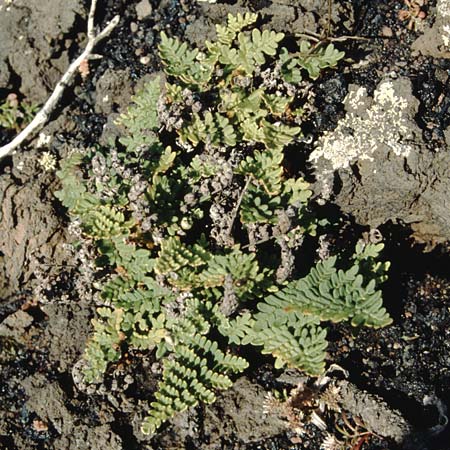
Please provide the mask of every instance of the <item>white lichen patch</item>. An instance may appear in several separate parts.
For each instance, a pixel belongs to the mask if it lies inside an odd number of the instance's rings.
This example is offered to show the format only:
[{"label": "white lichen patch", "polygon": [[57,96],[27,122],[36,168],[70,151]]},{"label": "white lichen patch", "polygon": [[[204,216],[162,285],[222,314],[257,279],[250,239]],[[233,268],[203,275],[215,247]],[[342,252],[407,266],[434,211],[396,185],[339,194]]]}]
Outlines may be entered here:
[{"label": "white lichen patch", "polygon": [[444,25],[442,28],[442,34],[441,36],[445,47],[450,48],[450,25]]},{"label": "white lichen patch", "polygon": [[437,4],[436,13],[437,17],[440,18],[441,25],[440,30],[441,37],[444,45],[447,49],[450,49],[450,23],[449,25],[450,19],[450,0],[439,0]]},{"label": "white lichen patch", "polygon": [[47,147],[51,141],[51,135],[46,135],[45,133],[41,132],[39,135],[36,145],[37,148]]},{"label": "white lichen patch", "polygon": [[54,171],[56,167],[56,159],[54,155],[53,155],[49,152],[43,152],[41,158],[39,159],[39,163],[44,170],[47,171]]},{"label": "white lichen patch", "polygon": [[439,0],[437,3],[437,15],[439,15],[444,18],[446,18],[444,17],[450,18],[450,0]]},{"label": "white lichen patch", "polygon": [[[410,130],[407,112],[408,108],[408,101],[396,92],[394,85],[391,81],[384,81],[375,89],[373,100],[368,97],[365,88],[358,88],[350,91],[346,99],[348,113],[338,124],[335,130],[326,132],[318,141],[317,147],[310,156],[310,161],[317,165],[320,160],[326,160],[332,171],[348,168],[352,164],[360,160],[373,160],[376,151],[382,148],[390,150],[399,157],[407,157],[413,149],[407,142],[413,137]],[[361,105],[369,105],[362,110]]]},{"label": "white lichen patch", "polygon": [[358,89],[350,91],[347,96],[346,99],[347,104],[352,110],[357,111],[360,107],[364,106],[364,100],[367,96],[367,92],[366,88],[363,87],[359,87]]}]

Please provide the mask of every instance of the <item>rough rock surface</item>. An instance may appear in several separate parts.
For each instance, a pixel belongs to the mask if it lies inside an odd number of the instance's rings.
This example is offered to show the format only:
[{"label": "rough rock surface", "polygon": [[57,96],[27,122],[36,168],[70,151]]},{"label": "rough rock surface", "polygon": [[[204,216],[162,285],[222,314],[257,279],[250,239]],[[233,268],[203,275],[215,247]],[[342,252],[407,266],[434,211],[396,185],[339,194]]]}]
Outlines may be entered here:
[{"label": "rough rock surface", "polygon": [[120,438],[112,432],[108,425],[90,426],[84,424],[76,423],[75,419],[72,414],[65,405],[65,394],[57,382],[51,382],[42,375],[36,374],[24,380],[23,385],[28,396],[26,404],[27,410],[35,413],[45,426],[53,426],[60,437],[55,440],[55,448],[79,450],[122,450],[122,443]]},{"label": "rough rock surface", "polygon": [[5,298],[14,293],[21,292],[24,284],[31,279],[38,268],[49,269],[55,269],[65,261],[66,253],[61,243],[65,240],[65,233],[61,228],[61,220],[55,214],[52,204],[54,200],[53,191],[49,187],[49,177],[55,176],[46,173],[39,165],[35,152],[30,152],[16,158],[16,164],[11,172],[2,176],[0,180],[0,200],[1,204],[0,215],[0,298]]},{"label": "rough rock surface", "polygon": [[[423,143],[421,130],[415,122],[414,117],[417,112],[418,102],[412,93],[412,87],[409,80],[400,78],[392,82],[396,99],[406,104],[404,115],[409,135],[406,140],[400,134],[397,141],[386,139],[386,135],[396,137],[396,130],[387,129],[396,126],[395,122],[383,123],[370,121],[371,117],[367,115],[372,101],[370,97],[361,98],[359,102],[362,106],[359,110],[347,100],[346,105],[347,115],[345,119],[348,127],[339,127],[334,131],[348,134],[344,136],[330,136],[340,145],[327,145],[333,149],[340,148],[340,154],[328,152],[332,156],[323,155],[326,151],[314,151],[313,156],[317,179],[316,192],[329,194],[334,181],[334,202],[346,213],[355,216],[357,223],[375,228],[390,221],[411,226],[418,241],[432,245],[450,240],[450,212],[448,196],[450,189],[450,154],[442,150],[430,151]],[[363,145],[370,149],[370,153],[363,154],[355,147],[354,136],[361,137],[361,130],[355,129],[355,124],[368,130],[373,126],[373,136],[369,135]],[[355,87],[351,93],[358,92]],[[369,139],[374,140],[367,146]]]},{"label": "rough rock surface", "polygon": [[411,432],[411,427],[397,411],[391,409],[379,398],[359,390],[353,385],[344,380],[339,383],[339,401],[345,409],[351,411],[353,415],[361,418],[370,431],[386,437],[390,437],[398,443],[402,443]]},{"label": "rough rock surface", "polygon": [[439,58],[450,58],[450,0],[438,0],[436,7],[436,18],[432,25],[428,25],[425,29],[423,34],[416,39],[412,46],[413,50],[424,55],[430,55]]},{"label": "rough rock surface", "polygon": [[[189,436],[198,435],[203,435],[201,450],[216,450],[225,448],[237,439],[242,446],[279,434],[286,430],[286,422],[275,415],[265,415],[263,407],[267,393],[262,387],[252,382],[247,377],[241,377],[234,384],[232,388],[220,394],[216,403],[205,407],[203,415],[200,421],[190,414],[184,414],[174,418],[171,422],[173,426],[170,433],[165,434],[160,443],[161,448],[168,449],[181,448],[174,443],[185,440],[187,444]],[[197,428],[197,432],[193,435],[193,428]]]},{"label": "rough rock surface", "polygon": [[43,103],[48,95],[69,65],[69,50],[64,44],[71,45],[63,39],[64,35],[74,28],[78,14],[84,11],[82,0],[16,0],[12,2],[0,1],[0,87],[14,87],[10,72],[20,78],[20,91],[30,102]]},{"label": "rough rock surface", "polygon": [[131,86],[130,71],[126,69],[120,70],[107,69],[103,75],[96,81],[96,91],[95,95],[96,99],[95,108],[95,112],[98,113],[107,115],[117,111],[118,108],[124,108],[129,102],[133,92]]}]

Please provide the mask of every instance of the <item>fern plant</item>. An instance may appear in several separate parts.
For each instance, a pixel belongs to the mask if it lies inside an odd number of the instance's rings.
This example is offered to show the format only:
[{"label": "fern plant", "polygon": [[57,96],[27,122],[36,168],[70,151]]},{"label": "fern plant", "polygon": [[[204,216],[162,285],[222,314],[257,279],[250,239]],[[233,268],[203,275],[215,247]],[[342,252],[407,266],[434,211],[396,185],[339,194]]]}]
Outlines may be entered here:
[{"label": "fern plant", "polygon": [[38,105],[34,104],[30,104],[24,101],[20,102],[14,93],[9,94],[4,102],[0,103],[0,128],[4,128],[8,130],[14,130],[18,132],[26,126],[30,122],[31,122],[38,109]]},{"label": "fern plant", "polygon": [[381,327],[391,322],[382,305],[378,286],[384,279],[387,265],[376,261],[381,246],[359,245],[350,263],[335,257],[317,263],[303,279],[296,276],[294,262],[306,235],[315,236],[319,227],[309,202],[311,191],[305,179],[291,175],[285,164],[285,148],[297,146],[301,134],[302,108],[301,81],[305,76],[315,80],[323,69],[334,66],[343,55],[331,46],[323,48],[300,41],[297,52],[289,53],[282,45],[284,34],[256,28],[257,15],[249,13],[229,17],[226,25],[217,25],[217,39],[201,51],[162,33],[159,50],[166,77],[155,77],[134,98],[130,107],[117,121],[123,132],[115,146],[70,155],[58,173],[63,188],[56,194],[79,225],[83,240],[81,244],[96,248],[101,303],[85,356],[85,380],[98,383],[127,346],[162,359],[163,373],[142,430],[151,435],[171,416],[201,402],[213,402],[217,391],[232,386],[232,375],[244,371],[249,365],[238,353],[240,345],[252,345],[275,358],[275,367],[289,366],[317,376],[324,370],[326,350],[326,323],[347,320],[356,326]]}]

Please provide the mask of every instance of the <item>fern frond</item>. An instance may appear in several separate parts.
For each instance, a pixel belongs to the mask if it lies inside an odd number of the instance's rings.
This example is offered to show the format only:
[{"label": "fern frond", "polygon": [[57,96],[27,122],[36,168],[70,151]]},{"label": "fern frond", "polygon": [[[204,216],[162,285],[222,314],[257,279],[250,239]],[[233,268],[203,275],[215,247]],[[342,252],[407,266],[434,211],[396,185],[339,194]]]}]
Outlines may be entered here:
[{"label": "fern frond", "polygon": [[305,204],[311,196],[312,192],[309,188],[310,184],[301,178],[293,179],[295,178],[291,178],[286,180],[283,187],[284,189],[284,193],[288,198],[289,204],[297,206],[301,204]]},{"label": "fern frond", "polygon": [[192,160],[189,167],[189,177],[193,182],[197,182],[204,178],[209,178],[217,174],[219,167],[215,164],[215,160],[202,158],[197,155]]},{"label": "fern frond", "polygon": [[275,212],[280,207],[281,201],[280,196],[271,197],[264,189],[261,189],[251,183],[244,195],[240,207],[240,216],[242,223],[274,223],[278,220]]},{"label": "fern frond", "polygon": [[169,38],[165,32],[161,32],[161,41],[158,47],[160,57],[163,63],[166,67],[166,71],[169,75],[180,76],[190,71],[196,62],[196,59],[199,52],[198,49],[190,49],[186,42],[181,43],[178,38]]},{"label": "fern frond", "polygon": [[268,115],[268,111],[264,107],[262,103],[264,93],[264,89],[256,89],[248,93],[240,89],[224,89],[219,92],[221,101],[220,110],[226,113],[227,117],[231,119],[237,118],[239,124],[249,119],[253,123],[258,123],[259,119]]},{"label": "fern frond", "polygon": [[134,220],[126,220],[123,212],[110,205],[99,205],[96,209],[92,209],[83,215],[83,229],[87,236],[97,239],[110,239],[119,236],[127,235],[134,224]]},{"label": "fern frond", "polygon": [[171,339],[173,342],[171,359],[164,359],[164,370],[152,407],[142,426],[143,434],[153,434],[162,423],[177,413],[196,405],[200,402],[211,403],[215,400],[215,391],[231,388],[232,381],[227,374],[241,372],[249,365],[243,358],[224,353],[220,350],[217,342],[210,340],[206,335],[210,329],[206,321],[197,322],[200,316],[200,304],[198,300],[194,299],[187,304],[188,312],[184,318],[173,323]]},{"label": "fern frond", "polygon": [[175,273],[185,266],[196,267],[205,264],[210,257],[210,255],[204,248],[197,244],[190,246],[184,245],[181,241],[179,237],[171,237],[161,242],[161,250],[159,251],[155,266],[155,273],[162,275],[167,275],[171,273]]},{"label": "fern frond", "polygon": [[201,142],[216,147],[223,145],[227,145],[232,146],[236,145],[236,135],[233,127],[227,118],[218,113],[213,114],[207,110],[203,118],[201,118],[199,114],[194,114],[192,122],[180,131],[180,137],[183,142],[189,141],[195,146]]},{"label": "fern frond", "polygon": [[261,33],[258,29],[253,29],[250,36],[242,32],[239,33],[237,38],[239,46],[233,65],[237,69],[241,69],[248,74],[252,74],[256,67],[263,65],[266,61],[265,55],[272,56],[276,54],[279,42],[284,38],[284,34],[266,30]]},{"label": "fern frond", "polygon": [[165,67],[166,74],[176,77],[181,81],[189,85],[200,85],[207,82],[211,78],[213,67],[211,64],[201,63],[199,61],[200,54],[198,49],[190,49],[186,42],[181,43],[177,38],[170,38],[163,32],[161,32],[161,41],[158,47],[160,57]]},{"label": "fern frond", "polygon": [[127,134],[121,137],[120,142],[127,147],[127,151],[138,154],[143,148],[147,148],[153,145],[159,145],[159,139],[156,133],[160,126],[157,108],[158,101],[161,94],[161,81],[159,77],[156,77],[147,83],[132,99],[132,104],[128,108],[126,112],[122,114],[116,122],[127,130]]},{"label": "fern frond", "polygon": [[320,46],[313,47],[308,41],[300,41],[300,51],[295,55],[289,55],[288,51],[283,48],[281,52],[280,59],[282,66],[282,73],[286,81],[293,83],[299,83],[302,79],[300,69],[306,70],[310,78],[314,80],[318,78],[322,70],[329,67],[334,67],[344,56],[344,52],[340,52],[331,44],[324,48]]},{"label": "fern frond", "polygon": [[235,16],[228,14],[227,23],[225,27],[219,24],[216,25],[217,40],[219,43],[229,47],[234,41],[238,33],[248,26],[253,24],[257,21],[258,15],[254,13],[247,12],[243,15],[239,13]]},{"label": "fern frond", "polygon": [[103,285],[101,295],[103,299],[107,300],[115,305],[116,304],[118,305],[123,295],[131,290],[135,286],[135,282],[133,280],[119,276],[115,276]]},{"label": "fern frond", "polygon": [[272,123],[262,120],[261,124],[264,134],[264,139],[263,141],[267,148],[281,147],[282,148],[294,141],[294,138],[301,134],[301,128],[285,125],[280,122]]},{"label": "fern frond", "polygon": [[346,271],[334,269],[335,257],[330,259],[319,263],[311,271],[307,277],[291,283],[284,289],[266,299],[267,303],[274,305],[280,308],[296,310],[306,314],[315,314],[323,320],[330,320],[335,322],[350,319],[353,325],[363,325],[377,327],[385,326],[391,323],[391,319],[382,305],[381,291],[377,291],[375,287],[375,280],[370,281],[365,287],[363,283],[363,276],[358,273],[359,266],[355,265]]},{"label": "fern frond", "polygon": [[100,381],[109,363],[116,361],[120,358],[120,343],[124,340],[125,336],[121,329],[124,314],[123,310],[119,308],[112,310],[108,308],[100,308],[96,310],[99,318],[92,320],[94,328],[94,334],[88,343],[85,352],[85,358],[87,365],[84,372],[87,382],[96,382]]},{"label": "fern frond", "polygon": [[[152,315],[140,312],[126,315],[124,321],[123,330],[131,332],[130,343],[136,347],[145,350],[152,350],[164,340],[168,337],[168,332],[165,327],[165,318],[164,314]],[[152,313],[156,313],[158,311],[152,311]]]},{"label": "fern frond", "polygon": [[223,286],[226,278],[229,275],[232,281],[232,286],[238,296],[243,295],[252,291],[253,286],[261,280],[261,275],[259,272],[259,266],[254,254],[246,254],[238,249],[234,249],[231,253],[224,255],[215,255],[209,260],[206,268],[199,275],[199,280],[200,284],[208,288],[218,286]]},{"label": "fern frond", "polygon": [[55,193],[55,196],[60,200],[62,204],[72,212],[76,207],[81,198],[83,198],[86,193],[86,188],[77,175],[77,171],[83,160],[83,155],[79,152],[73,152],[70,156],[61,162],[61,169],[55,173],[61,181],[62,188]]},{"label": "fern frond", "polygon": [[247,312],[240,315],[233,319],[230,319],[221,314],[217,311],[215,311],[215,317],[218,322],[218,330],[222,335],[227,337],[230,343],[240,345],[245,337],[252,334],[252,330],[255,324],[255,321],[251,314]]},{"label": "fern frond", "polygon": [[[306,277],[292,282],[277,292],[266,297],[264,301],[258,304],[258,311],[252,323],[249,318],[241,319],[242,325],[236,322],[237,330],[235,340],[239,342],[263,347],[262,352],[272,354],[276,359],[275,364],[279,367],[286,364],[316,375],[323,371],[326,345],[326,331],[318,326],[321,321],[335,321],[350,320],[354,326],[363,325],[377,327],[388,325],[392,321],[382,306],[380,291],[375,290],[376,283],[374,278],[364,286],[363,277],[359,272],[361,266],[357,263],[346,271],[335,269],[336,258],[332,257],[317,264]],[[230,332],[228,324],[222,320],[221,326],[225,333]]]},{"label": "fern frond", "polygon": [[289,96],[285,96],[270,94],[265,93],[262,97],[266,105],[274,116],[279,116],[284,115],[288,107],[292,102],[294,98]]},{"label": "fern frond", "polygon": [[279,325],[269,329],[261,330],[251,342],[253,345],[262,346],[262,354],[270,354],[275,357],[274,368],[281,368],[285,366],[296,368],[302,370],[311,375],[318,375],[322,373],[325,367],[325,360],[327,344],[326,337],[326,330],[319,327],[302,327],[298,326],[289,328],[285,325]]},{"label": "fern frond", "polygon": [[282,186],[282,179],[283,169],[281,164],[284,157],[283,152],[281,147],[276,147],[262,151],[256,150],[253,156],[249,156],[244,160],[241,163],[237,171],[237,173],[247,176],[251,176],[255,183],[261,183],[267,194],[272,195],[279,194]]}]

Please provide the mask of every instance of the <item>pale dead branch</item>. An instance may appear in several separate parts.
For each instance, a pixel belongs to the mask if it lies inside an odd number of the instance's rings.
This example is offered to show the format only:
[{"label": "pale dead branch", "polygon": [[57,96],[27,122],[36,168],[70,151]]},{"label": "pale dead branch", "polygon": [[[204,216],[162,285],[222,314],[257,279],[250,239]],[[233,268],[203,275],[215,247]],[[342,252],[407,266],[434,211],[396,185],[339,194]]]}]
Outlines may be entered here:
[{"label": "pale dead branch", "polygon": [[94,24],[94,17],[96,9],[97,0],[92,0],[87,22],[87,36],[88,40],[84,51],[80,54],[76,60],[72,62],[56,86],[54,90],[40,111],[36,115],[32,121],[9,143],[0,148],[0,160],[12,152],[34,133],[44,125],[55,108],[65,89],[69,84],[83,61],[99,57],[92,54],[93,49],[97,43],[109,35],[119,22],[120,17],[117,15],[109,22],[105,28],[96,35]]}]

